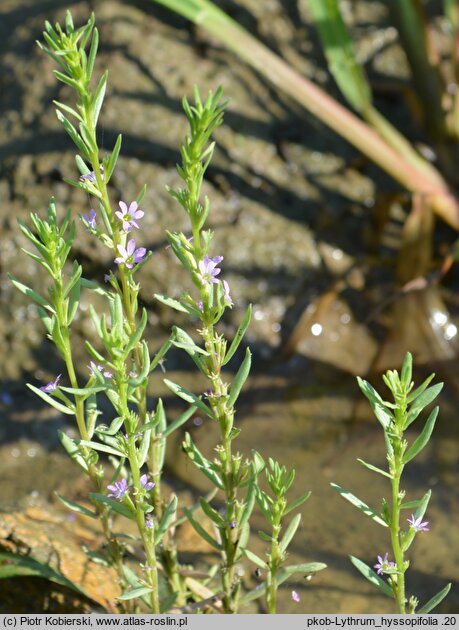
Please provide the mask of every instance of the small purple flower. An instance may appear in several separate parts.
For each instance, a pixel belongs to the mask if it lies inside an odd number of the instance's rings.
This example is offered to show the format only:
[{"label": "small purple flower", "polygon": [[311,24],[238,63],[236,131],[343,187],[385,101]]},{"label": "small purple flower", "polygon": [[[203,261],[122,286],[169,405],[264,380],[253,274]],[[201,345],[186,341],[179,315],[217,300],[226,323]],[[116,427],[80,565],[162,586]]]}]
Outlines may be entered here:
[{"label": "small purple flower", "polygon": [[113,497],[117,499],[122,499],[128,491],[129,487],[128,482],[124,478],[119,481],[117,481],[113,484],[107,486],[107,488],[111,492],[106,496]]},{"label": "small purple flower", "polygon": [[422,516],[421,516],[416,519],[414,514],[412,514],[411,519],[407,519],[410,524],[411,527],[416,531],[430,531],[430,529],[426,526],[430,523],[428,521],[422,522]]},{"label": "small purple flower", "polygon": [[42,391],[46,393],[51,393],[57,389],[58,385],[59,382],[61,378],[61,374],[59,374],[54,381],[52,381],[46,385],[39,388]]},{"label": "small purple flower", "polygon": [[125,264],[128,269],[132,269],[135,264],[142,262],[146,254],[146,249],[142,247],[137,249],[135,243],[134,239],[130,239],[127,245],[126,249],[123,245],[118,245],[118,250],[121,256],[116,258],[114,262],[117,264]]},{"label": "small purple flower", "polygon": [[200,280],[203,285],[213,283],[215,284],[219,282],[218,278],[216,276],[220,274],[221,270],[216,266],[223,260],[223,256],[217,256],[213,258],[209,258],[209,256],[205,255],[204,259],[198,262],[199,273],[198,276]]},{"label": "small purple flower", "polygon": [[297,603],[300,602],[300,598],[299,594],[295,591],[293,590],[291,594],[292,600]]},{"label": "small purple flower", "polygon": [[133,201],[128,208],[126,203],[120,200],[119,205],[122,211],[116,211],[115,214],[122,222],[122,229],[126,232],[130,232],[133,227],[140,228],[140,226],[136,219],[141,219],[144,215],[143,211],[138,209],[138,205],[136,201]]},{"label": "small purple flower", "polygon": [[111,273],[107,274],[105,274],[104,277],[104,283],[106,283],[110,282],[111,277]]},{"label": "small purple flower", "polygon": [[236,522],[234,521],[232,521],[228,523],[228,526],[232,529],[234,529],[236,526]]},{"label": "small purple flower", "polygon": [[[92,184],[96,183],[96,179],[95,172],[93,171],[88,172],[90,173],[80,175],[80,181],[85,182],[83,181],[87,181]],[[104,169],[104,168],[101,164],[100,169],[101,178],[103,179]]]},{"label": "small purple flower", "polygon": [[197,305],[199,311],[202,312],[204,311],[203,301],[201,300],[200,300]]},{"label": "small purple flower", "polygon": [[90,209],[89,215],[82,215],[83,219],[87,222],[89,228],[92,229],[96,229],[96,212],[94,209]]},{"label": "small purple flower", "polygon": [[233,303],[230,293],[229,283],[225,280],[223,280],[224,297],[224,301],[229,305],[232,305]]},{"label": "small purple flower", "polygon": [[100,364],[95,364],[95,362],[91,361],[89,366],[87,366],[90,371],[91,375],[94,376],[96,375],[96,371],[102,372],[104,376],[109,379],[113,377],[113,375],[110,371],[106,370],[104,366]]},{"label": "small purple flower", "polygon": [[384,574],[387,570],[388,569],[396,566],[396,564],[397,563],[388,561],[388,554],[387,551],[382,559],[382,557],[378,555],[378,563],[374,565],[374,569],[375,567],[377,569],[377,573],[380,575]]},{"label": "small purple flower", "polygon": [[145,489],[143,490],[148,491],[152,489],[155,485],[155,483],[153,482],[148,481],[148,476],[147,474],[143,474],[140,478],[140,485]]},{"label": "small purple flower", "polygon": [[148,516],[145,521],[145,524],[146,528],[152,529],[154,526],[154,522],[152,517]]}]

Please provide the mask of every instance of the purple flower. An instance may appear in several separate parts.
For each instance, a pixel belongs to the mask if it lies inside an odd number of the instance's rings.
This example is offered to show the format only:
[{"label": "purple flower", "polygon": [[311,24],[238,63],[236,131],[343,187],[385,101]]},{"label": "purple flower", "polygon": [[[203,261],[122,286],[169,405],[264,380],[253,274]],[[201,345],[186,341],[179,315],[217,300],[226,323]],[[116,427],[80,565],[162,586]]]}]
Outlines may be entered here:
[{"label": "purple flower", "polygon": [[95,362],[91,361],[89,366],[87,366],[90,371],[91,375],[94,376],[96,375],[96,371],[102,372],[105,377],[109,379],[113,377],[113,374],[109,371],[105,369],[103,365],[99,364],[95,364]]},{"label": "purple flower", "polygon": [[201,312],[205,311],[204,310],[203,302],[201,299],[197,304],[198,310]]},{"label": "purple flower", "polygon": [[232,529],[234,529],[236,526],[236,522],[234,521],[232,521],[228,523],[228,526]]},{"label": "purple flower", "polygon": [[128,491],[129,487],[128,482],[124,478],[119,481],[117,481],[113,484],[106,487],[111,492],[106,496],[111,497],[118,499],[123,498]]},{"label": "purple flower", "polygon": [[[88,172],[90,173],[80,175],[80,181],[85,182],[83,181],[87,181],[90,183],[96,183],[96,179],[95,172],[93,171]],[[101,164],[100,169],[101,178],[103,179],[104,168]]]},{"label": "purple flower", "polygon": [[145,521],[145,526],[150,529],[154,527],[154,522],[152,517],[148,516]]},{"label": "purple flower", "polygon": [[82,217],[87,223],[89,228],[92,229],[96,229],[96,211],[92,208],[89,213],[89,215],[82,215]]},{"label": "purple flower", "polygon": [[134,265],[142,261],[146,254],[146,249],[142,247],[137,249],[135,243],[134,239],[130,239],[127,245],[126,249],[123,245],[118,245],[118,250],[121,255],[120,257],[115,258],[115,264],[125,264],[128,269],[132,269]]},{"label": "purple flower", "polygon": [[213,258],[209,258],[206,254],[203,260],[199,261],[198,265],[199,271],[198,277],[203,285],[212,283],[216,284],[220,281],[215,277],[221,273],[221,269],[217,268],[217,265],[223,260],[223,256],[217,256]]},{"label": "purple flower", "polygon": [[61,374],[59,374],[54,381],[52,381],[46,385],[41,387],[40,388],[41,391],[48,393],[50,393],[56,390],[58,386],[59,381],[61,378]]},{"label": "purple flower", "polygon": [[145,492],[150,490],[155,486],[155,482],[149,482],[148,480],[148,476],[147,474],[143,474],[140,478],[140,485],[144,488]]},{"label": "purple flower", "polygon": [[136,221],[144,216],[144,212],[142,210],[138,210],[138,205],[136,201],[133,201],[128,208],[126,203],[120,200],[119,205],[122,211],[116,211],[115,214],[122,222],[122,229],[126,232],[131,231],[132,227],[140,228],[140,224]]},{"label": "purple flower", "polygon": [[229,283],[225,280],[223,280],[224,297],[224,301],[229,305],[232,305],[233,303],[230,293]]},{"label": "purple flower", "polygon": [[292,600],[297,603],[300,602],[300,598],[299,594],[295,591],[293,590],[291,594]]},{"label": "purple flower", "polygon": [[430,529],[426,526],[430,523],[428,521],[422,522],[421,522],[423,517],[421,516],[416,519],[414,514],[412,514],[411,519],[407,519],[410,524],[411,527],[416,531],[430,531]]},{"label": "purple flower", "polygon": [[378,555],[378,563],[374,565],[374,569],[375,567],[377,569],[377,573],[380,575],[384,574],[389,569],[396,566],[396,562],[389,562],[388,559],[388,555],[387,551],[382,559],[382,557]]}]

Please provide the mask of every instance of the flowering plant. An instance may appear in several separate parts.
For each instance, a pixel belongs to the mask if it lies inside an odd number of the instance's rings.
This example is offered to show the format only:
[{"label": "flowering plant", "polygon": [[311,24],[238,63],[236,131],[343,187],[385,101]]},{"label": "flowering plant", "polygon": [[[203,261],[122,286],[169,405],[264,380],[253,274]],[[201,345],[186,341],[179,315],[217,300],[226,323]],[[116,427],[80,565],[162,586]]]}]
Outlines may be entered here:
[{"label": "flowering plant", "polygon": [[[116,568],[122,593],[117,598],[122,612],[138,612],[143,605],[152,613],[216,606],[224,612],[235,613],[244,600],[240,598],[242,583],[236,567],[244,555],[252,560],[256,557],[248,549],[250,529],[249,521],[256,499],[261,497],[257,479],[265,464],[257,453],[248,460],[231,448],[240,431],[234,426],[236,402],[250,371],[251,354],[248,349],[231,385],[225,381],[221,369],[237,352],[250,321],[250,305],[231,344],[214,328],[233,302],[227,280],[220,280],[222,255],[211,256],[212,231],[204,229],[210,206],[208,198],[201,202],[201,185],[214,148],[210,135],[222,121],[221,89],[202,102],[196,88],[194,105],[183,102],[191,131],[181,150],[182,165],[177,168],[186,186],[170,192],[189,215],[192,237],[168,231],[169,244],[179,261],[190,273],[195,294],[185,293],[178,299],[158,294],[156,299],[200,321],[199,333],[204,346],[197,345],[187,332],[175,326],[167,342],[152,355],[144,336],[148,318],[146,308],[139,309],[137,273],[153,254],[136,243],[138,233],[141,240],[145,186],[133,201],[120,200],[114,211],[109,186],[120,154],[122,139],[120,134],[110,155],[102,159],[97,140],[97,125],[107,85],[107,71],[92,88],[92,80],[99,39],[93,14],[85,26],[76,29],[68,11],[64,26],[47,24],[40,47],[59,65],[54,76],[76,92],[76,106],[55,101],[57,117],[78,149],[75,160],[80,176],[64,181],[88,194],[94,207],[80,217],[85,230],[111,251],[115,267],[105,275],[105,287],[84,277],[82,266],[74,261],[69,271],[67,263],[77,228],[69,210],[60,222],[54,198],[50,201],[46,220],[33,212],[31,216],[32,229],[20,221],[20,228],[37,252],[25,251],[49,276],[50,286],[45,297],[12,276],[13,284],[36,303],[40,317],[67,370],[42,388],[29,383],[30,389],[60,412],[75,417],[79,433],[77,440],[61,431],[60,436],[64,448],[91,481],[90,508],[59,496],[62,503],[70,510],[100,520],[107,545],[96,558]],[[179,506],[176,494],[165,496],[162,483],[167,438],[191,417],[197,409],[220,426],[221,439],[214,462],[207,460],[187,434],[182,448],[205,475],[223,495],[224,508],[219,511],[212,506],[210,497],[200,499],[198,506]],[[161,398],[151,410],[147,396],[148,379],[173,344],[189,354],[210,385],[205,395],[196,394],[167,379],[165,383],[176,395],[190,403],[190,408],[169,423]],[[197,583],[180,564],[176,544],[176,532],[187,519],[202,538],[219,551],[221,584],[215,584],[216,565]],[[79,377],[75,368],[72,324],[78,311],[81,290],[91,290],[104,298],[108,313],[98,313],[91,304],[91,318],[99,339],[98,347],[86,340],[89,361],[87,377]],[[276,557],[270,575],[280,578],[267,585],[271,603],[280,583],[295,572],[313,573],[326,566],[319,563],[286,567],[282,576],[276,574],[301,517],[297,515],[282,540],[284,554]],[[118,529],[119,518],[131,520],[137,531],[134,541],[143,550],[140,571],[134,571],[127,562],[128,535]],[[107,424],[98,421],[102,414],[98,397],[105,396],[112,407],[112,420]],[[199,507],[217,532],[212,537],[196,515]],[[263,595],[266,589],[260,588],[245,595],[246,602]],[[165,592],[160,597],[160,578],[168,584]],[[298,507],[308,496],[304,495],[292,505]],[[294,479],[278,480],[287,484],[284,494]],[[99,457],[108,454],[111,467]],[[281,530],[276,519],[276,538]],[[275,613],[275,603],[268,606]]]},{"label": "flowering plant", "polygon": [[[390,370],[382,377],[393,396],[393,402],[385,401],[369,383],[358,378],[360,388],[369,401],[375,415],[382,426],[387,453],[388,470],[383,470],[358,458],[359,463],[372,471],[389,479],[391,486],[391,502],[383,498],[381,512],[376,511],[354,495],[336,484],[331,484],[341,495],[379,525],[389,530],[392,550],[395,561],[389,560],[389,551],[382,556],[378,555],[378,561],[374,566],[376,573],[366,564],[354,556],[350,556],[351,561],[360,572],[386,595],[396,600],[399,613],[427,613],[433,610],[449,592],[451,584],[447,585],[418,610],[419,600],[414,596],[406,597],[405,574],[409,566],[409,561],[405,559],[405,555],[419,532],[429,532],[429,521],[423,521],[431,496],[430,490],[420,499],[405,501],[406,492],[401,487],[401,479],[405,466],[415,458],[426,446],[432,434],[439,411],[438,405],[432,410],[420,434],[410,445],[405,436],[405,431],[417,418],[426,406],[433,402],[443,387],[442,383],[429,386],[435,375],[431,375],[417,388],[413,390],[414,384],[412,380],[412,356],[407,352],[400,375],[396,370]],[[411,517],[403,519],[401,514],[412,511]],[[388,581],[381,579],[383,575],[388,575]],[[410,527],[402,526],[406,521]]]}]

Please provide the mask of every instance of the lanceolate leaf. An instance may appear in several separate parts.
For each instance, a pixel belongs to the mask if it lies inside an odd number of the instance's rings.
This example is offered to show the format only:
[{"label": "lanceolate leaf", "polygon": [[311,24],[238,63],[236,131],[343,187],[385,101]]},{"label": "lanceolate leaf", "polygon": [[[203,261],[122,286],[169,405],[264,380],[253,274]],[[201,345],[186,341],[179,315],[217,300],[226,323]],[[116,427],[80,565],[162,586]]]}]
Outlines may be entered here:
[{"label": "lanceolate leaf", "polygon": [[364,562],[353,556],[349,556],[352,563],[360,572],[365,578],[377,586],[383,593],[389,597],[394,598],[394,594],[391,588],[388,583],[381,578],[367,565]]},{"label": "lanceolate leaf", "polygon": [[128,591],[117,597],[118,600],[122,600],[124,601],[140,597],[143,595],[147,594],[152,592],[154,590],[150,587],[138,587],[140,588],[133,589],[130,591]]},{"label": "lanceolate leaf", "polygon": [[427,389],[415,399],[407,415],[407,420],[404,429],[410,426],[411,423],[416,419],[423,409],[435,399],[443,388],[443,383],[439,383]]},{"label": "lanceolate leaf", "polygon": [[237,373],[231,386],[230,392],[227,403],[229,407],[233,406],[236,401],[245,382],[249,374],[251,365],[251,353],[249,348],[247,348],[245,357]]},{"label": "lanceolate leaf", "polygon": [[420,435],[416,439],[410,448],[406,452],[403,457],[403,463],[406,464],[415,457],[425,447],[429,440],[433,431],[438,414],[439,410],[439,407],[435,407],[431,413]]},{"label": "lanceolate leaf", "polygon": [[92,511],[87,508],[76,503],[62,496],[55,492],[55,495],[59,500],[64,505],[69,509],[73,511],[88,517],[93,518],[97,518],[97,513]]},{"label": "lanceolate leaf", "polygon": [[45,392],[34,386],[30,384],[26,384],[29,388],[46,402],[58,410],[65,414],[70,415],[75,415],[75,408],[66,406],[59,402],[54,398],[50,396]]},{"label": "lanceolate leaf", "polygon": [[184,511],[190,523],[199,535],[205,540],[212,546],[216,549],[220,551],[221,549],[221,545],[193,518],[192,512],[188,509],[184,507]]},{"label": "lanceolate leaf", "polygon": [[342,496],[351,503],[376,522],[384,527],[388,527],[387,523],[372,509],[366,504],[351,493],[342,488],[336,484],[332,483],[330,485]]},{"label": "lanceolate leaf", "polygon": [[438,593],[432,598],[423,606],[415,612],[418,614],[425,614],[430,612],[446,597],[449,592],[451,588],[451,583],[449,583]]},{"label": "lanceolate leaf", "polygon": [[118,513],[130,519],[135,519],[135,513],[125,504],[119,501],[113,499],[101,494],[97,493],[88,493],[90,498],[107,505],[113,510]]},{"label": "lanceolate leaf", "polygon": [[183,387],[167,379],[164,379],[164,382],[168,388],[178,396],[188,402],[194,405],[210,417],[213,417],[211,410],[207,406],[201,399],[191,392]]},{"label": "lanceolate leaf", "polygon": [[86,472],[88,472],[88,467],[82,455],[79,447],[74,440],[61,431],[59,431],[58,434],[61,442],[67,452],[74,461]]},{"label": "lanceolate leaf", "polygon": [[249,305],[246,311],[243,319],[237,330],[232,342],[226,354],[222,365],[227,364],[237,350],[250,323],[252,312],[252,305]]},{"label": "lanceolate leaf", "polygon": [[370,464],[359,458],[357,458],[357,462],[358,462],[367,468],[391,479],[392,477],[389,473],[381,469]]},{"label": "lanceolate leaf", "polygon": [[370,384],[359,377],[357,379],[360,389],[369,401],[374,413],[376,417],[382,425],[384,429],[387,429],[393,421],[393,415],[384,404],[384,402],[374,388]]},{"label": "lanceolate leaf", "polygon": [[279,546],[279,550],[281,554],[284,554],[287,549],[297,530],[299,526],[301,519],[301,514],[297,514],[290,522],[282,539]]}]

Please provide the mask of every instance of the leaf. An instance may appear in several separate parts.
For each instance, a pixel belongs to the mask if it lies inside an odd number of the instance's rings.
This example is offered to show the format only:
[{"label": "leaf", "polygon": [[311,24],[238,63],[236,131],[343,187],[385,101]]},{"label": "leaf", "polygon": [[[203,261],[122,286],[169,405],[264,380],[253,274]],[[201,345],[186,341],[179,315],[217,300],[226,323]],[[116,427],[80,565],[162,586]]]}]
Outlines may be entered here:
[{"label": "leaf", "polygon": [[76,396],[81,396],[87,398],[93,394],[98,393],[105,390],[107,386],[103,385],[104,386],[96,386],[84,388],[76,388],[60,386],[59,389],[68,393],[72,394]]},{"label": "leaf", "polygon": [[208,352],[202,348],[196,345],[190,335],[180,328],[174,325],[172,329],[173,333],[173,339],[172,343],[177,347],[185,349],[192,357],[194,353],[198,353],[206,356],[210,356]]},{"label": "leaf", "polygon": [[364,577],[379,588],[383,593],[389,597],[394,598],[395,596],[389,584],[378,575],[367,565],[362,561],[355,557],[351,555],[349,557],[352,563],[359,571]]},{"label": "leaf", "polygon": [[202,411],[208,416],[212,418],[213,416],[211,411],[203,401],[198,397],[185,388],[167,379],[164,379],[164,382],[169,389],[178,396],[184,400],[194,405]]},{"label": "leaf", "polygon": [[439,383],[431,387],[430,387],[417,397],[411,406],[409,411],[407,415],[407,419],[404,428],[404,430],[416,419],[423,409],[435,399],[443,388],[443,383]]},{"label": "leaf", "polygon": [[154,294],[154,296],[157,300],[165,305],[170,307],[178,311],[186,313],[191,315],[191,310],[183,305],[178,301],[167,296],[162,294]]},{"label": "leaf", "polygon": [[251,353],[249,348],[247,347],[245,357],[232,383],[227,403],[228,407],[232,407],[236,401],[245,382],[249,374],[251,366]]},{"label": "leaf", "polygon": [[104,175],[105,182],[108,183],[114,171],[119,155],[121,147],[122,141],[122,136],[123,135],[119,134],[116,141],[114,148],[106,164]]},{"label": "leaf", "polygon": [[[292,565],[283,568],[276,574],[276,585],[279,586],[294,574],[300,572],[310,574],[317,572],[326,568],[328,565],[321,563],[310,563],[306,564]],[[242,604],[248,603],[264,595],[266,591],[266,582],[265,582],[241,597],[240,602]]]},{"label": "leaf", "polygon": [[387,523],[372,509],[366,504],[351,493],[342,488],[338,485],[334,483],[329,484],[344,498],[354,505],[364,513],[371,518],[376,522],[384,527],[388,527]]},{"label": "leaf", "polygon": [[323,46],[329,69],[342,93],[351,106],[359,112],[367,110],[371,104],[371,94],[370,87],[362,66],[357,60],[352,40],[347,27],[342,17],[338,0],[309,0],[309,6]]},{"label": "leaf", "polygon": [[279,545],[279,552],[283,555],[286,551],[291,541],[295,535],[300,523],[301,519],[301,514],[297,514],[290,522],[282,539]]},{"label": "leaf", "polygon": [[103,102],[105,94],[108,74],[108,70],[105,70],[99,81],[98,85],[95,92],[94,97],[92,104],[92,124],[94,128],[96,127],[100,112]]},{"label": "leaf", "polygon": [[45,392],[34,386],[30,384],[26,384],[29,388],[46,402],[58,410],[65,414],[70,415],[75,415],[75,409],[73,406],[70,408],[57,401],[56,399],[50,396]]},{"label": "leaf", "polygon": [[267,563],[254,553],[248,549],[244,548],[243,547],[242,551],[247,557],[248,559],[261,568],[267,571],[268,567]]},{"label": "leaf", "polygon": [[284,511],[284,516],[286,515],[301,505],[307,500],[308,500],[311,495],[311,491],[306,491],[290,504],[287,507]]},{"label": "leaf", "polygon": [[386,431],[393,421],[393,415],[384,404],[384,402],[375,389],[366,381],[357,376],[357,380],[360,388],[369,401],[373,411],[376,417]]},{"label": "leaf", "polygon": [[389,478],[392,479],[392,475],[391,475],[387,472],[381,469],[370,464],[359,458],[357,458],[357,462],[369,469],[380,474]]},{"label": "leaf", "polygon": [[101,443],[88,440],[79,440],[78,442],[80,445],[87,446],[97,451],[103,452],[114,455],[118,457],[124,457],[126,453],[124,453],[119,450],[106,445]]},{"label": "leaf", "polygon": [[0,579],[31,576],[32,577],[39,577],[66,587],[91,600],[90,596],[86,594],[84,590],[48,565],[41,562],[29,556],[23,556],[16,554],[5,552],[0,552]]},{"label": "leaf", "polygon": [[429,600],[426,604],[416,611],[416,614],[425,614],[430,612],[446,597],[449,592],[451,588],[451,583],[448,583],[442,590]]},{"label": "leaf", "polygon": [[158,545],[160,544],[164,535],[176,518],[177,507],[178,503],[178,498],[174,494],[168,506],[164,512],[155,532],[155,544]]},{"label": "leaf", "polygon": [[405,453],[403,457],[403,463],[405,464],[412,460],[425,447],[429,440],[432,434],[439,411],[439,407],[435,407],[429,416],[423,429],[420,435],[416,439],[411,446]]},{"label": "leaf", "polygon": [[199,450],[192,441],[190,435],[187,433],[183,442],[183,449],[198,468],[212,483],[220,489],[224,491],[224,485],[222,480],[210,461],[203,457]]},{"label": "leaf", "polygon": [[99,41],[98,29],[96,27],[93,32],[91,44],[86,67],[86,77],[88,82],[90,81],[94,67]]},{"label": "leaf", "polygon": [[85,507],[78,504],[62,496],[55,492],[55,495],[61,503],[71,510],[78,513],[91,518],[96,518],[98,517],[97,513],[90,510]]},{"label": "leaf", "polygon": [[191,511],[185,507],[184,511],[190,523],[199,535],[212,546],[219,551],[221,550],[221,546],[194,518]]},{"label": "leaf", "polygon": [[94,499],[96,501],[107,505],[114,511],[130,519],[135,519],[136,517],[135,512],[132,510],[125,504],[101,494],[97,493],[90,492],[88,495],[90,499]]},{"label": "leaf", "polygon": [[237,350],[250,323],[252,314],[252,306],[250,303],[246,311],[241,323],[238,328],[235,335],[222,363],[223,366],[227,364],[233,356]]},{"label": "leaf", "polygon": [[197,407],[193,405],[183,413],[171,423],[163,433],[163,437],[167,437],[170,435],[181,426],[193,415],[197,408]]},{"label": "leaf", "polygon": [[[89,162],[91,157],[87,147],[71,122],[64,116],[60,110],[56,110],[56,115],[59,121],[62,124],[74,143]],[[76,185],[80,186],[78,183]]]},{"label": "leaf", "polygon": [[226,527],[226,522],[222,517],[215,509],[210,506],[211,505],[200,496],[199,501],[202,510],[211,521],[220,528],[225,529]]},{"label": "leaf", "polygon": [[16,288],[29,298],[31,299],[44,308],[50,311],[54,314],[55,312],[47,300],[26,285],[15,279],[12,274],[8,274],[9,279]]},{"label": "leaf", "polygon": [[148,320],[148,316],[147,312],[145,308],[143,308],[140,322],[138,322],[136,329],[130,338],[124,349],[124,359],[126,359],[131,351],[135,349],[141,338],[146,326]]},{"label": "leaf", "polygon": [[58,431],[58,435],[61,442],[64,448],[71,458],[86,472],[88,472],[88,467],[82,455],[79,447],[74,440],[61,431]]},{"label": "leaf", "polygon": [[119,600],[123,600],[124,601],[129,600],[140,597],[143,595],[153,592],[153,589],[150,587],[139,587],[126,592],[116,598]]}]

